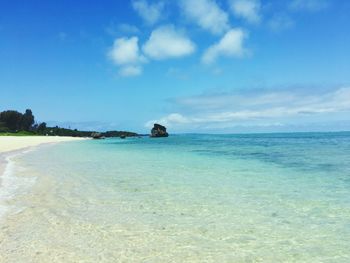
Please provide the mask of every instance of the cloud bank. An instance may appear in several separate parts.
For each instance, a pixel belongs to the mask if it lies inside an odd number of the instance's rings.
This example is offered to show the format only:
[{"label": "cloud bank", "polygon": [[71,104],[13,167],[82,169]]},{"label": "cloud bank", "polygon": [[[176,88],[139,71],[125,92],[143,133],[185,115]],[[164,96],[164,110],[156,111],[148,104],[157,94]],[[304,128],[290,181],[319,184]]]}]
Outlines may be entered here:
[{"label": "cloud bank", "polygon": [[[246,47],[246,42],[248,38],[248,29],[231,25],[230,18],[240,18],[233,20],[238,23],[240,19],[246,21],[245,27],[249,27],[249,24],[259,24],[275,32],[279,32],[294,27],[295,23],[292,17],[293,13],[298,11],[318,11],[327,8],[330,4],[329,0],[291,0],[286,3],[267,3],[260,0],[179,0],[174,2],[163,0],[131,0],[131,6],[134,10],[145,22],[149,27],[146,33],[142,31],[142,24],[139,28],[131,24],[121,23],[118,27],[118,34],[114,33],[114,28],[106,30],[113,36],[122,33],[134,36],[115,39],[113,46],[108,54],[114,63],[119,66],[119,75],[128,77],[142,75],[143,63],[185,57],[194,54],[197,49],[202,51],[202,55],[198,59],[202,64],[209,65],[213,64],[221,58],[242,58],[252,54]],[[186,33],[178,28],[178,20],[172,20],[171,24],[155,25],[162,20],[169,19],[173,13],[164,16],[166,9],[169,5],[177,6],[179,13],[182,22],[188,25],[193,24],[202,29],[200,33],[191,28]],[[200,36],[197,44],[192,40],[192,36],[200,35],[208,33],[207,37]],[[194,33],[190,38],[188,33]],[[210,46],[207,41],[214,43]],[[139,37],[142,42],[139,46]]]},{"label": "cloud bank", "polygon": [[149,121],[144,125],[148,128],[150,124],[157,122],[174,129],[185,130],[192,126],[203,130],[216,128],[223,129],[241,125],[252,126],[283,125],[285,122],[297,124],[308,120],[311,116],[314,121],[318,116],[325,120],[332,121],[335,114],[344,116],[350,114],[350,87],[343,87],[333,90],[323,91],[317,90],[313,93],[307,93],[300,89],[294,90],[254,91],[243,93],[234,93],[203,95],[174,99],[175,108],[178,110],[158,119]]}]

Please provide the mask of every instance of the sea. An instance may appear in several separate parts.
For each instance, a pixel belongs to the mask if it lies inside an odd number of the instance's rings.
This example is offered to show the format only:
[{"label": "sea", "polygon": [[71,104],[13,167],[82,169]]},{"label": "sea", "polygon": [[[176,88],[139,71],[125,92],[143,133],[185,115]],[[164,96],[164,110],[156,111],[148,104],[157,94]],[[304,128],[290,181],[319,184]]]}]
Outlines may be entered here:
[{"label": "sea", "polygon": [[283,262],[350,263],[350,132],[333,133],[292,133],[219,135],[195,134],[173,135],[167,138],[137,138],[76,141],[42,146],[6,157],[8,162],[0,191],[0,263],[37,262],[261,262],[278,263]]}]

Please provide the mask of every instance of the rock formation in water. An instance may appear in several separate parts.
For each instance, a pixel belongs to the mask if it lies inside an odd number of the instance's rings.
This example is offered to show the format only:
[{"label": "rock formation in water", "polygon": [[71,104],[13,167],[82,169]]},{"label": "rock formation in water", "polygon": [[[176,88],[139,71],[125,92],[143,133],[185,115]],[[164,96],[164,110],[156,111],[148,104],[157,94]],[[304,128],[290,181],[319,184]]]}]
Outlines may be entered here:
[{"label": "rock formation in water", "polygon": [[95,139],[104,139],[104,137],[102,133],[97,132],[93,132],[91,135],[92,138]]},{"label": "rock formation in water", "polygon": [[169,136],[166,130],[166,127],[163,126],[159,124],[154,124],[154,126],[151,131],[151,137],[157,138],[155,137],[167,137]]}]

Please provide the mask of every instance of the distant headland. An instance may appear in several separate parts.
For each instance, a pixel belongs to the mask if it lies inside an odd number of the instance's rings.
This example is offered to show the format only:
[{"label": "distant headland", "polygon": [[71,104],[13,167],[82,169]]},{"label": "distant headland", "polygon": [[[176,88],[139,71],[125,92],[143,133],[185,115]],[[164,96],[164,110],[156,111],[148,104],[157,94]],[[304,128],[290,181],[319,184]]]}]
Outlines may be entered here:
[{"label": "distant headland", "polygon": [[153,138],[164,137],[168,137],[169,135],[166,130],[166,127],[159,124],[155,124],[151,131],[150,135],[146,134],[139,134],[135,132],[127,131],[115,131],[117,130],[101,132],[95,131],[82,131],[75,129],[62,128],[57,126],[52,127],[48,127],[45,122],[37,123],[31,109],[27,109],[24,114],[14,110],[7,110],[0,113],[0,136],[59,136],[82,137],[87,137],[95,139],[100,139],[112,137],[119,137],[123,139],[129,137],[142,137],[149,136]]},{"label": "distant headland", "polygon": [[90,137],[92,138],[98,134],[101,137],[107,138],[108,137],[118,137],[123,138],[130,137],[134,137],[141,136],[137,133],[128,131],[108,131],[104,132],[90,131],[81,131],[76,129],[72,129],[62,128],[57,126],[53,127],[48,127],[45,122],[37,123],[33,114],[31,110],[27,109],[24,114],[14,110],[9,110],[0,112],[0,136],[4,136],[8,135],[15,136],[33,136],[37,135],[46,136],[60,136],[83,137]]}]

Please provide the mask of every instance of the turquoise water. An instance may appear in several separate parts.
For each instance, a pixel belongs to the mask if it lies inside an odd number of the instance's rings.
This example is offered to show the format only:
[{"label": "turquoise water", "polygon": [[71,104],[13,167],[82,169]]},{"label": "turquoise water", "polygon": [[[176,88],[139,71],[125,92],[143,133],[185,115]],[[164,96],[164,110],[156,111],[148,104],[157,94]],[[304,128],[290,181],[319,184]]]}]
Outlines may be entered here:
[{"label": "turquoise water", "polygon": [[350,262],[350,133],[299,133],[293,134],[225,135],[178,135],[163,139],[138,138],[75,142],[42,147],[38,150],[15,158],[16,168],[13,174],[19,178],[36,178],[34,186],[19,192],[9,205],[16,208],[16,212],[9,214],[0,237],[0,261],[9,262]]}]

